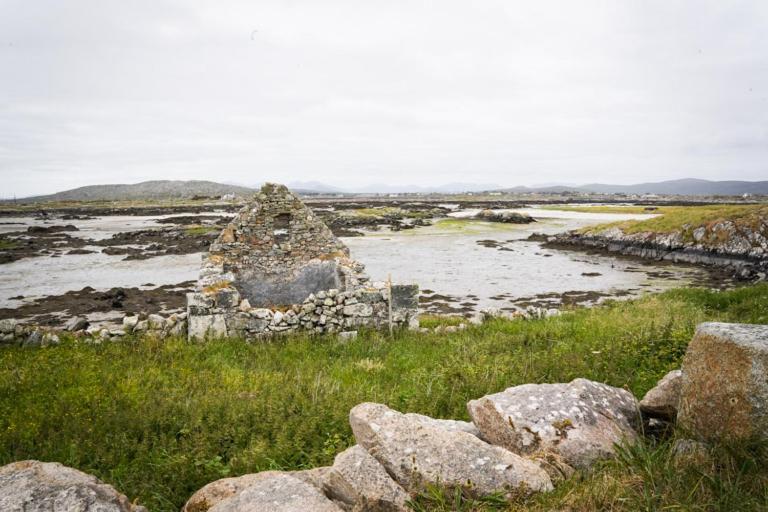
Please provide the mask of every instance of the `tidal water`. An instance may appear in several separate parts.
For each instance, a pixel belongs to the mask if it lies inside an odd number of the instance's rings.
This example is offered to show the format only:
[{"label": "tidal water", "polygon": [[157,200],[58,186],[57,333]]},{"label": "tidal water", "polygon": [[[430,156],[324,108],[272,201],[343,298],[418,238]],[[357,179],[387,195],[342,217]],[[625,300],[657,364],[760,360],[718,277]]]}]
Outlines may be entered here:
[{"label": "tidal water", "polygon": [[[594,303],[607,296],[625,296],[707,281],[708,270],[678,265],[645,263],[610,256],[590,255],[579,252],[544,249],[540,243],[524,240],[533,232],[552,234],[592,224],[638,217],[624,215],[596,214],[534,209],[521,210],[537,219],[536,224],[514,225],[460,220],[475,213],[461,210],[453,214],[455,218],[436,222],[433,226],[398,232],[383,231],[367,233],[364,237],[344,238],[354,257],[363,262],[374,280],[386,280],[390,275],[394,282],[419,284],[427,297],[426,308],[437,311],[466,311],[488,307],[510,308],[531,303],[556,306],[561,302]],[[122,257],[96,253],[83,255],[66,255],[55,258],[45,256],[25,259],[0,266],[0,307],[16,307],[34,298],[60,294],[88,286],[98,289],[174,284],[197,278],[201,255],[164,256],[135,261],[124,261]],[[57,221],[53,224],[74,224],[81,230],[69,234],[95,239],[107,238],[115,233],[160,226],[153,221],[158,217],[103,217],[90,220]],[[30,225],[43,223],[27,218],[6,220],[21,224],[0,226],[1,231],[21,230]]]}]

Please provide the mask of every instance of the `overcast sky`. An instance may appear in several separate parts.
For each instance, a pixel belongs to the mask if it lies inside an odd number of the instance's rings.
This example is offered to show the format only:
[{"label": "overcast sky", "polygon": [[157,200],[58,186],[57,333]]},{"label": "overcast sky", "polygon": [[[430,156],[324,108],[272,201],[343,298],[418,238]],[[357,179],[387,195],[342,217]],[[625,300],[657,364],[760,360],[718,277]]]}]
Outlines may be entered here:
[{"label": "overcast sky", "polygon": [[317,181],[350,188],[370,183],[426,185],[449,182],[493,183],[505,186],[546,183],[637,182],[690,177],[751,180],[768,179],[768,1],[637,0],[575,1],[344,1],[0,0],[0,196],[37,194],[97,183],[127,183],[153,179],[202,179],[241,183]]}]

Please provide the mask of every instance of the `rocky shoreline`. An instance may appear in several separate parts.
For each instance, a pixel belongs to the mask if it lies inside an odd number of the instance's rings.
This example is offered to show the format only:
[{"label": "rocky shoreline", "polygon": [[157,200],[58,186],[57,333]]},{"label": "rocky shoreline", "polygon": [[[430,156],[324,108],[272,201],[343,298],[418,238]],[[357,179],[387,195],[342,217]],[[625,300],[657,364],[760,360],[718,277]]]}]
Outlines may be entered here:
[{"label": "rocky shoreline", "polygon": [[764,281],[768,273],[768,239],[765,235],[765,224],[755,229],[737,228],[731,221],[722,221],[705,226],[668,233],[643,232],[627,234],[618,227],[610,227],[599,231],[581,232],[572,232],[546,237],[539,235],[531,236],[535,240],[544,240],[543,247],[557,249],[583,249],[636,257],[643,259],[700,265],[721,268],[740,280],[749,281]]}]

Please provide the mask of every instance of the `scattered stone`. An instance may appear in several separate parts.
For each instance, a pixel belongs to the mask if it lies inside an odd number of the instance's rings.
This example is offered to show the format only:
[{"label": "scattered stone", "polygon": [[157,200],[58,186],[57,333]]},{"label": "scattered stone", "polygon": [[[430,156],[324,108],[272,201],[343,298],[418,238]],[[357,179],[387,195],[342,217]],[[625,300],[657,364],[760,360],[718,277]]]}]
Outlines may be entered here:
[{"label": "scattered stone", "polygon": [[701,442],[689,439],[677,439],[674,443],[671,450],[674,463],[679,466],[695,466],[699,468],[703,468],[712,465],[713,459],[708,446]]},{"label": "scattered stone", "polygon": [[89,321],[85,318],[76,316],[71,318],[65,325],[64,330],[71,332],[75,332],[87,329],[89,325]]},{"label": "scattered stone", "polygon": [[363,403],[353,408],[350,413],[350,423],[357,442],[382,464],[390,475],[404,488],[411,493],[423,491],[428,485],[463,488],[472,495],[483,496],[499,492],[517,492],[548,491],[553,487],[546,472],[533,462],[497,446],[492,446],[465,432],[451,431],[426,424],[408,417],[381,404]]},{"label": "scattered stone", "polygon": [[725,323],[704,323],[699,325],[683,359],[678,425],[694,438],[705,441],[716,441],[755,438],[768,439],[768,381],[765,376],[768,366],[768,325],[731,324]]},{"label": "scattered stone", "polygon": [[667,421],[674,421],[677,416],[677,410],[680,397],[680,392],[682,380],[682,374],[681,370],[675,370],[668,373],[659,381],[655,387],[648,391],[639,404],[640,410],[646,417],[661,419]]},{"label": "scattered stone", "polygon": [[358,337],[358,331],[343,331],[338,333],[339,338],[345,340],[352,340]]},{"label": "scattered stone", "polygon": [[4,319],[0,321],[0,333],[7,334],[14,334],[15,330],[18,323],[15,319]]},{"label": "scattered stone", "polygon": [[41,345],[43,347],[60,344],[60,339],[58,335],[50,332],[43,334]]},{"label": "scattered stone", "polygon": [[43,336],[41,332],[35,330],[31,332],[23,343],[23,346],[31,348],[38,347],[42,346]]},{"label": "scattered stone", "polygon": [[123,328],[127,333],[133,332],[139,321],[138,315],[133,315],[129,316],[125,316],[122,321]]},{"label": "scattered stone", "polygon": [[467,406],[474,423],[487,441],[518,454],[530,455],[537,452],[551,451],[560,455],[570,465],[577,468],[587,468],[599,459],[614,456],[616,444],[634,442],[637,438],[636,430],[640,425],[637,400],[628,391],[584,379],[576,379],[568,384],[527,384],[509,388],[504,391],[469,402]]},{"label": "scattered stone", "polygon": [[357,512],[390,512],[403,511],[407,510],[406,503],[408,495],[387,473],[383,466],[362,447],[355,445],[336,456],[334,463],[327,476],[325,489],[328,495],[340,504],[343,508]]},{"label": "scattered stone", "polygon": [[149,328],[155,330],[162,330],[165,326],[166,319],[158,314],[150,314],[147,318]]},{"label": "scattered stone", "polygon": [[10,463],[0,468],[0,510],[7,512],[67,512],[71,511],[114,512],[147,512],[144,507],[132,504],[125,496],[117,492],[113,487],[102,482],[95,477],[57,463],[47,463],[31,460]]}]

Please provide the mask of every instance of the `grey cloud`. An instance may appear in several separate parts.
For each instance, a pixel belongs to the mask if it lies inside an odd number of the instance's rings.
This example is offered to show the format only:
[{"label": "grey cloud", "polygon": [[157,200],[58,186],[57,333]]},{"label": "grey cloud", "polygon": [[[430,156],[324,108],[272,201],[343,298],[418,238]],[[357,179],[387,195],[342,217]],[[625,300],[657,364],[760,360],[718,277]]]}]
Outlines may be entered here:
[{"label": "grey cloud", "polygon": [[760,1],[539,2],[261,1],[204,2],[200,1],[7,0],[0,5],[0,170],[5,185],[1,195],[42,193],[92,183],[191,178],[253,183],[268,179],[322,181],[337,185],[382,182],[422,184],[457,181],[495,182],[507,186],[545,182],[630,182],[683,177],[765,179],[768,143],[768,4]]}]

